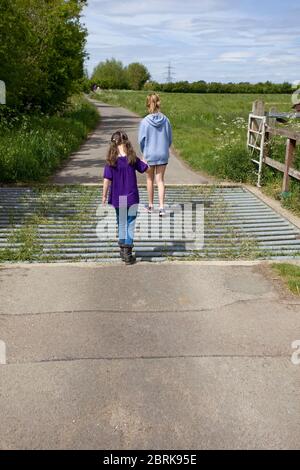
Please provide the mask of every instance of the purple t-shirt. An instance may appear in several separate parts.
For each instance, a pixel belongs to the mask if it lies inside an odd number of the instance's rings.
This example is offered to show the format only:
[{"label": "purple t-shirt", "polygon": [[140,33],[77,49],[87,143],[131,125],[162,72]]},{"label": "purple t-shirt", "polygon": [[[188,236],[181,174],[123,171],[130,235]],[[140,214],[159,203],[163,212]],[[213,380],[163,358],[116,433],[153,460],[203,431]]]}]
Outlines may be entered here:
[{"label": "purple t-shirt", "polygon": [[111,166],[107,164],[104,168],[103,178],[105,178],[111,181],[110,192],[109,191],[108,203],[113,205],[115,207],[119,207],[119,196],[127,196],[127,206],[130,207],[131,205],[139,203],[139,195],[137,183],[136,172],[143,173],[148,169],[148,165],[138,158],[136,160],[134,165],[129,164],[126,156],[119,156],[115,167]]}]

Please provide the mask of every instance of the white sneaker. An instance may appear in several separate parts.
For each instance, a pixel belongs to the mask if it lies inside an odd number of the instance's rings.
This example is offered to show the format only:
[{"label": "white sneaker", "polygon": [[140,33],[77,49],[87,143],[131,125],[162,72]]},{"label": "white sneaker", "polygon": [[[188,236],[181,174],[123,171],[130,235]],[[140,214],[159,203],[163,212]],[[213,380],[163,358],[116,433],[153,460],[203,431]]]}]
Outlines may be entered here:
[{"label": "white sneaker", "polygon": [[150,213],[153,212],[154,208],[155,207],[146,204],[144,207],[145,211]]},{"label": "white sneaker", "polygon": [[159,216],[162,217],[166,216],[166,210],[164,208],[160,208],[159,211]]}]

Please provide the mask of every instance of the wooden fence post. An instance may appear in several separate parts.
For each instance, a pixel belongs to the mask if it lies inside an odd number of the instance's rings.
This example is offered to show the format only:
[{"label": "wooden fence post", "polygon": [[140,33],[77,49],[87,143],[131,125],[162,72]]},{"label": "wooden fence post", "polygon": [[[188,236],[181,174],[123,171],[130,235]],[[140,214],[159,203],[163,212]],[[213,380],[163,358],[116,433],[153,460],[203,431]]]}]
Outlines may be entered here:
[{"label": "wooden fence post", "polygon": [[[275,126],[276,128],[276,122],[277,124],[276,118],[270,118],[269,116],[268,120],[268,124],[269,126],[274,128]],[[279,112],[276,107],[271,107],[269,111],[269,112],[274,114],[278,114]]]},{"label": "wooden fence post", "polygon": [[286,149],[285,160],[285,166],[283,179],[282,192],[288,192],[289,188],[289,170],[292,165],[295,156],[296,144],[296,140],[292,139],[287,139]]},{"label": "wooden fence post", "polygon": [[253,114],[256,115],[260,116],[264,116],[265,112],[265,105],[264,101],[260,100],[257,100],[253,102],[252,111]]},{"label": "wooden fence post", "polygon": [[[265,142],[264,155],[264,159],[270,157],[270,135],[268,131],[266,131],[265,136]],[[268,117],[267,120],[267,125],[273,128],[275,128],[277,123],[276,118],[272,118]],[[274,114],[278,113],[278,111],[276,107],[271,107],[269,111],[269,112]]]}]

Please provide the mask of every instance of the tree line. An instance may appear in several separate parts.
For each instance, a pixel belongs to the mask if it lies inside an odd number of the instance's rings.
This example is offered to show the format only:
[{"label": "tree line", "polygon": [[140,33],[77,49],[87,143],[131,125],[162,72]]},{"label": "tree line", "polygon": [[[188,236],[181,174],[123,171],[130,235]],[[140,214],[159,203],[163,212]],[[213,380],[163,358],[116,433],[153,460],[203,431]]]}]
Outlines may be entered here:
[{"label": "tree line", "polygon": [[281,83],[273,83],[270,81],[254,83],[246,82],[233,83],[211,82],[207,82],[203,80],[192,82],[184,81],[180,81],[169,83],[159,83],[156,81],[150,81],[151,77],[147,68],[142,64],[137,62],[130,64],[125,68],[121,62],[113,58],[99,63],[94,69],[89,83],[89,87],[98,86],[103,89],[120,89],[143,90],[165,92],[190,93],[234,93],[273,94],[275,93],[280,94],[291,93],[293,90],[291,84],[287,82]]},{"label": "tree line", "polygon": [[242,93],[265,94],[279,94],[292,93],[293,89],[290,83],[286,82],[279,84],[270,82],[270,81],[255,83],[246,82],[234,83],[206,82],[201,80],[196,82],[180,81],[172,83],[167,83],[149,82],[145,84],[145,88],[149,90],[158,91],[184,93]]},{"label": "tree line", "polygon": [[0,107],[22,111],[41,111],[45,113],[53,112],[61,108],[72,94],[81,89],[84,76],[85,45],[87,32],[80,20],[82,9],[86,4],[86,0],[0,0],[0,79],[6,83],[6,107]]}]

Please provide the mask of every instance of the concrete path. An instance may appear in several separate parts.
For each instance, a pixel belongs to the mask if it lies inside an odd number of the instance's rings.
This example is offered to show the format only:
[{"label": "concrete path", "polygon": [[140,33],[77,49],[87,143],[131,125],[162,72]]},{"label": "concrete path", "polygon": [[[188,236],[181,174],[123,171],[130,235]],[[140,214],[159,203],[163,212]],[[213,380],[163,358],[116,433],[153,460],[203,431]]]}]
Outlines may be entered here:
[{"label": "concrete path", "polygon": [[[125,109],[102,103],[96,100],[91,100],[98,109],[101,115],[101,121],[96,129],[86,141],[78,152],[74,154],[58,172],[50,178],[50,182],[55,183],[71,184],[76,183],[80,184],[95,183],[101,182],[103,169],[105,162],[108,145],[113,132],[119,129],[125,130],[128,134],[138,154],[141,155],[138,146],[137,138],[138,136],[138,128],[141,118],[135,114]],[[173,184],[199,184],[206,183],[208,180],[201,175],[192,171],[184,162],[172,154],[170,158],[166,174],[166,183]],[[145,176],[143,175],[138,178],[139,183],[145,183]]]},{"label": "concrete path", "polygon": [[22,265],[0,267],[0,340],[5,341],[7,350],[7,365],[0,365],[0,449],[6,449],[85,449],[157,449],[300,448],[300,366],[293,365],[291,343],[300,336],[300,301],[284,291],[278,280],[261,264],[211,263],[183,263],[141,264],[131,267],[90,264],[74,265]]}]

